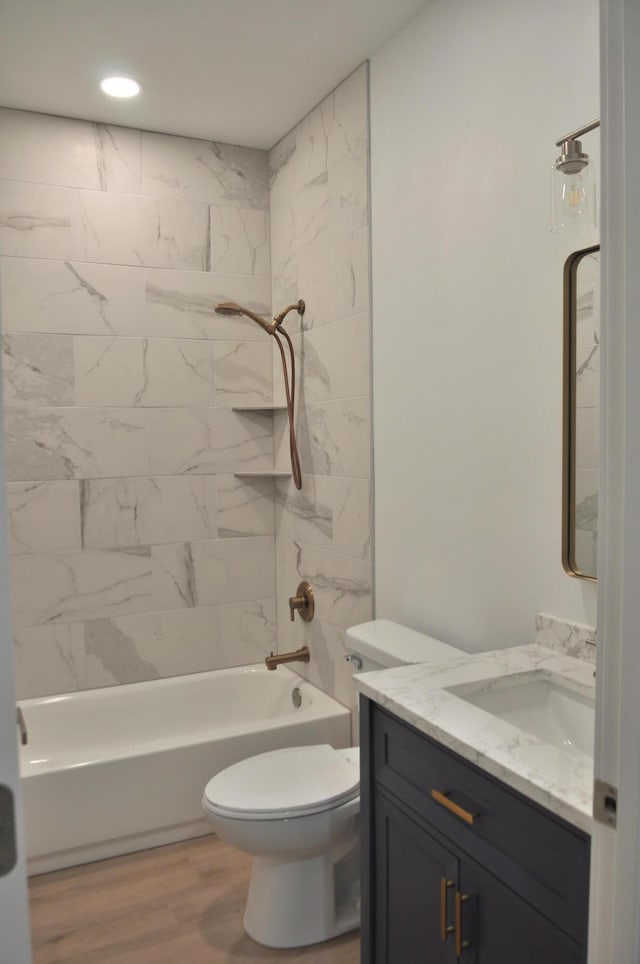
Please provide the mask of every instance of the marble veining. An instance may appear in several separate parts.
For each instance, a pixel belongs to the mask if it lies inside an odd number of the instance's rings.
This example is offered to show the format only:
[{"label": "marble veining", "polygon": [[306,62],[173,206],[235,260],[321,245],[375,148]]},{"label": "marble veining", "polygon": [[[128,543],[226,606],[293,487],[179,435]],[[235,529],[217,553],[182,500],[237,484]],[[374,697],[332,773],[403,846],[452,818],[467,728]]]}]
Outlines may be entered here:
[{"label": "marble veining", "polygon": [[324,475],[334,475],[367,478],[370,474],[370,416],[368,395],[355,398],[331,400],[324,402],[305,405],[299,416],[300,423],[303,427],[301,442],[301,457],[304,466],[315,474]]},{"label": "marble veining", "polygon": [[180,409],[169,408],[161,410],[148,410],[147,415],[150,437],[150,466],[153,474],[206,474],[247,470],[258,471],[271,469],[273,461],[273,439],[271,425],[261,416],[241,415],[221,408],[193,409]]},{"label": "marble veining", "polygon": [[130,637],[120,630],[114,620],[89,620],[84,623],[85,649],[86,655],[96,657],[106,673],[119,683],[128,683],[160,678],[160,674],[152,663],[140,657]]},{"label": "marble veining", "polygon": [[14,332],[38,332],[50,334],[138,334],[143,312],[143,269],[118,265],[13,257],[0,258],[3,312],[5,329]]},{"label": "marble veining", "polygon": [[156,546],[152,549],[153,559],[153,589],[156,608],[180,608],[185,607],[190,608],[199,606],[199,599],[192,545],[188,543],[174,545]]},{"label": "marble veining", "polygon": [[4,134],[0,146],[0,178],[44,183],[129,194],[140,193],[140,132],[129,128],[101,124],[0,107],[0,121]]},{"label": "marble veining", "polygon": [[146,269],[144,273],[145,281],[145,323],[150,334],[164,336],[206,338],[227,340],[264,341],[265,334],[250,319],[223,316],[215,313],[215,306],[223,301],[235,300],[259,314],[268,316],[270,312],[270,295],[268,279],[258,276],[241,276],[160,269]]},{"label": "marble veining", "polygon": [[248,602],[254,599],[270,598],[275,592],[275,575],[273,569],[273,536],[257,536],[243,538],[211,540],[182,544],[153,546],[151,551],[153,563],[153,599],[156,610],[218,605],[223,603]]},{"label": "marble veining", "polygon": [[39,482],[12,482],[7,485],[9,526],[9,550],[11,555],[81,549],[81,519],[78,480]]},{"label": "marble veining", "polygon": [[258,343],[238,341],[218,342],[214,345],[215,383],[215,403],[220,406],[255,405],[270,405],[273,400],[273,345],[265,338],[263,342]]},{"label": "marble veining", "polygon": [[543,613],[537,613],[535,623],[535,641],[541,645],[573,657],[595,663],[596,655],[596,628],[556,617]]},{"label": "marble veining", "polygon": [[19,699],[37,695],[48,695],[74,691],[84,687],[84,632],[82,623],[61,623],[44,626],[16,628],[14,634],[14,643],[16,686],[16,695]]},{"label": "marble veining", "polygon": [[299,579],[307,579],[312,585],[316,594],[317,607],[326,622],[345,629],[369,618],[371,602],[371,568],[369,563],[326,550],[322,550],[287,539],[279,538],[277,543],[278,557],[278,584],[284,587],[293,586],[292,573]]},{"label": "marble veining", "polygon": [[168,198],[138,197],[40,184],[5,180],[0,182],[0,255],[75,261],[95,261],[112,264],[152,266],[206,271],[210,270],[210,212],[207,204],[176,201]]},{"label": "marble veining", "polygon": [[7,409],[5,415],[9,481],[85,478],[109,476],[148,475],[148,459],[145,442],[146,423],[143,414],[127,409],[40,408],[36,409]]},{"label": "marble veining", "polygon": [[151,600],[152,578],[151,554],[148,547],[132,547],[126,549],[97,551],[91,550],[14,556],[12,563],[12,578],[14,623],[17,627],[44,625],[59,622],[70,622],[148,609]]},{"label": "marble veining", "polygon": [[595,686],[593,667],[586,661],[559,653],[537,643],[526,646],[473,655],[463,654],[416,665],[357,675],[354,679],[358,690],[416,728],[583,830],[590,832],[592,824],[593,760],[588,754],[567,753],[475,706],[447,690],[465,684],[496,684],[497,677],[504,680],[533,670],[558,675],[584,693],[593,693]]},{"label": "marble veining", "polygon": [[212,271],[228,274],[269,276],[270,271],[270,250],[268,234],[268,215],[266,211],[216,205],[212,207],[211,266]]},{"label": "marble veining", "polygon": [[218,537],[223,538],[232,538],[257,535],[272,535],[275,531],[274,488],[274,480],[257,478],[250,481],[240,479],[231,474],[218,474],[216,478],[217,518]]},{"label": "marble veining", "polygon": [[267,156],[265,151],[208,141],[147,132],[142,133],[142,191],[152,196],[242,206],[247,208],[266,209],[268,205],[267,182]]},{"label": "marble veining", "polygon": [[72,341],[69,335],[47,335],[19,333],[7,334],[2,337],[3,384],[5,404],[16,407],[63,406],[74,404],[74,378],[72,356]]},{"label": "marble veining", "polygon": [[82,548],[113,548],[140,545],[144,546],[168,542],[214,538],[217,533],[216,504],[216,478],[207,476],[193,477],[165,477],[122,479],[88,479],[80,481],[80,507],[82,542]]},{"label": "marble veining", "polygon": [[74,339],[75,400],[77,405],[84,406],[156,407],[209,405],[214,401],[213,380],[213,351],[210,342],[193,340],[79,336]]}]

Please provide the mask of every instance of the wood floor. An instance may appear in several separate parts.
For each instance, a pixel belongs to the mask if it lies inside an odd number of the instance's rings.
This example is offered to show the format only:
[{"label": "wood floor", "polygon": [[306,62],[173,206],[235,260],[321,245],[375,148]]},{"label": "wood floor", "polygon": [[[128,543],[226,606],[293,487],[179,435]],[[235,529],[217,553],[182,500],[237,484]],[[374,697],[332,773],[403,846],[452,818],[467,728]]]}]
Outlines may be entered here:
[{"label": "wood floor", "polygon": [[102,962],[116,964],[265,964],[272,961],[300,964],[356,964],[359,960],[358,933],[307,949],[273,950],[257,945],[243,933],[242,915],[250,871],[250,859],[212,836],[202,838],[32,878],[29,886],[34,964],[90,964]]}]

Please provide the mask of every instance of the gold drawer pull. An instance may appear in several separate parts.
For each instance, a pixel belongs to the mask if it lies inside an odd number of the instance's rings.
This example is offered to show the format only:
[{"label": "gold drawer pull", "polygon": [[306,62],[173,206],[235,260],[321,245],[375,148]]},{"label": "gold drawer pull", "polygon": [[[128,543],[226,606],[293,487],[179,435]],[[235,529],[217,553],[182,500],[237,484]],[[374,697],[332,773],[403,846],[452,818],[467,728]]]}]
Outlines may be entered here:
[{"label": "gold drawer pull", "polygon": [[462,940],[462,903],[470,899],[469,895],[463,894],[457,892],[455,896],[455,952],[457,957],[461,957],[464,950],[470,946],[471,942]]},{"label": "gold drawer pull", "polygon": [[454,882],[443,877],[441,880],[441,889],[440,893],[441,899],[441,940],[445,942],[448,934],[452,933],[454,929],[453,925],[448,925],[447,920],[447,889],[454,886]]},{"label": "gold drawer pull", "polygon": [[448,791],[442,792],[432,788],[431,794],[432,798],[439,804],[444,807],[467,824],[472,825],[479,816],[479,813],[473,813],[463,808],[451,800]]}]

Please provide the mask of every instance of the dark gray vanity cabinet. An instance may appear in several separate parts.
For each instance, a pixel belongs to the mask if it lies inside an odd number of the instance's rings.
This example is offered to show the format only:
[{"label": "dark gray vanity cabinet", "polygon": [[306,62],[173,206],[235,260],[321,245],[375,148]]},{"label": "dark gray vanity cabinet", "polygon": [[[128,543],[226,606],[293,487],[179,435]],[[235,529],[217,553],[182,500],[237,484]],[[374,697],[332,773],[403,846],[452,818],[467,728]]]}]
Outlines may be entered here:
[{"label": "dark gray vanity cabinet", "polygon": [[363,853],[362,964],[536,964],[584,964],[586,957],[590,838],[364,698],[361,702],[361,808]]}]

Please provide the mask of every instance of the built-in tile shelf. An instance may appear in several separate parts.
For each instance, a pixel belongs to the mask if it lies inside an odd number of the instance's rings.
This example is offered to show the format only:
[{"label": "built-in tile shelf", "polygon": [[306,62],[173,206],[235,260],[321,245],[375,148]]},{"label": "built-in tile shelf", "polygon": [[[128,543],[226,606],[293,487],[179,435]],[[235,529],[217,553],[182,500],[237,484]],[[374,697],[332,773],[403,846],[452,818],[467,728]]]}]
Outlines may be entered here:
[{"label": "built-in tile shelf", "polygon": [[255,472],[244,472],[234,473],[234,477],[244,479],[286,479],[291,478],[291,472],[263,471],[261,472],[257,471]]},{"label": "built-in tile shelf", "polygon": [[286,411],[287,407],[284,405],[276,405],[272,406],[233,406],[231,411],[241,413],[256,413],[273,414],[282,411]]}]

